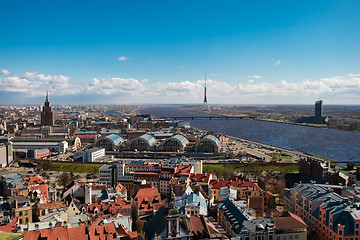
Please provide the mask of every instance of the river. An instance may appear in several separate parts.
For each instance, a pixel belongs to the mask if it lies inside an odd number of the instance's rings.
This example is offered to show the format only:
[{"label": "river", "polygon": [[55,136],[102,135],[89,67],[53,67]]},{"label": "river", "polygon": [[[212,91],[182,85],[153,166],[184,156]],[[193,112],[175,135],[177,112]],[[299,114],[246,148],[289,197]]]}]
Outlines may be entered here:
[{"label": "river", "polygon": [[[255,120],[239,119],[202,119],[198,120],[185,120],[193,127],[242,138],[283,148],[291,150],[297,150],[319,156],[342,161],[350,160],[360,161],[360,132],[352,132],[348,131],[304,126],[281,123]],[[208,114],[192,112],[179,105],[160,105],[154,106],[148,105],[139,110],[141,114],[150,114],[156,116],[166,117],[179,116],[209,116]]]}]

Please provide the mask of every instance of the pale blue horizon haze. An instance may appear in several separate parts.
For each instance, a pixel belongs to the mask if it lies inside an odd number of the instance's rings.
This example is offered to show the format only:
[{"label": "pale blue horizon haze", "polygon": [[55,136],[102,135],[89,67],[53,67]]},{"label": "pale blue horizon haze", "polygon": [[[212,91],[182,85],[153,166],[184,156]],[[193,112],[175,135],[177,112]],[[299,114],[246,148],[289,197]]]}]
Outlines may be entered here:
[{"label": "pale blue horizon haze", "polygon": [[202,103],[205,72],[208,80],[208,104],[311,104],[322,98],[326,104],[360,104],[360,2],[355,0],[343,1],[182,1],[11,1],[2,0],[0,4],[0,85],[0,104],[42,104],[47,90],[53,104],[84,104],[89,103],[134,104],[157,103],[191,104]]}]

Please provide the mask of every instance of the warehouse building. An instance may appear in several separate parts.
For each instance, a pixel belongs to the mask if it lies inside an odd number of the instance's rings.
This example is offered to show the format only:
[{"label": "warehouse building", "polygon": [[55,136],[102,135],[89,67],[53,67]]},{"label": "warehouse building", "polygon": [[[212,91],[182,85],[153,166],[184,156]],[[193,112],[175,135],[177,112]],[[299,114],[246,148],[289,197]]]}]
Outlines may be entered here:
[{"label": "warehouse building", "polygon": [[210,153],[219,152],[220,146],[220,142],[218,138],[216,136],[212,135],[205,135],[198,141],[196,143],[194,147],[194,151],[197,152],[201,152]]},{"label": "warehouse building", "polygon": [[149,134],[144,134],[132,140],[128,143],[127,147],[129,150],[136,151],[134,150],[141,151],[148,151],[152,148],[156,141],[155,137]]},{"label": "warehouse building", "polygon": [[124,140],[120,135],[116,134],[111,134],[98,139],[95,145],[100,148],[105,148],[105,151],[115,151],[119,149],[121,144]]},{"label": "warehouse building", "polygon": [[160,150],[162,151],[169,152],[183,152],[186,146],[189,142],[189,141],[184,135],[180,134],[176,134],[162,142],[160,146]]}]

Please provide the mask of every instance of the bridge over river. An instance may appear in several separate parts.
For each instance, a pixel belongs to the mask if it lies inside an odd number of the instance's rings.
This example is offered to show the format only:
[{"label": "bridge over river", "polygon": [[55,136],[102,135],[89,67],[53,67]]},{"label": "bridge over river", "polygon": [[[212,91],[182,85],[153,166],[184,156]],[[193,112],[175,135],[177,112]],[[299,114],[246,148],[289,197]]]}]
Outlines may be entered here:
[{"label": "bridge over river", "polygon": [[242,116],[230,116],[212,115],[210,116],[174,116],[168,117],[170,116],[164,117],[158,117],[161,119],[169,119],[180,120],[182,119],[187,120],[185,119],[194,120],[202,120],[206,119],[210,120],[215,119],[227,120],[228,119],[254,119],[254,117]]}]

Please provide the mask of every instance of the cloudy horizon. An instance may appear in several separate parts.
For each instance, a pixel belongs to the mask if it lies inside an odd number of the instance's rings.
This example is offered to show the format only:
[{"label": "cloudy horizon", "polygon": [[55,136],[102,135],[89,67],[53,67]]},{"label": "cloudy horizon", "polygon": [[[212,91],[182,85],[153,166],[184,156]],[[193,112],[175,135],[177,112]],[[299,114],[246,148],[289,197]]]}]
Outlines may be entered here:
[{"label": "cloudy horizon", "polygon": [[[89,81],[75,80],[68,76],[62,75],[51,75],[35,72],[27,72],[16,75],[7,69],[2,69],[0,76],[1,86],[1,95],[12,94],[20,94],[27,99],[38,99],[44,96],[47,90],[57,104],[69,104],[69,97],[74,104],[85,102],[81,99],[85,97],[105,104],[146,104],[160,104],[164,103],[175,104],[200,104],[203,98],[204,84],[204,78],[192,81],[172,82],[156,82],[146,78],[142,79],[114,77],[93,78]],[[304,80],[300,82],[291,82],[283,80],[273,83],[267,83],[261,75],[245,76],[243,83],[233,84],[217,80],[213,77],[207,79],[207,96],[210,104],[309,104],[322,98],[327,104],[360,104],[360,74],[347,74],[349,75],[323,78],[316,80]],[[97,102],[87,100],[86,102],[92,104]],[[9,100],[9,104],[17,104]],[[269,98],[274,99],[269,102]],[[20,104],[25,102],[17,102]]]},{"label": "cloudy horizon", "polygon": [[110,0],[105,4],[95,1],[70,1],[52,2],[41,0],[33,2],[19,0],[20,2],[6,1],[2,4],[0,50],[0,104],[42,103],[45,92],[49,91],[53,103],[60,104],[114,103],[119,104],[173,103],[178,104],[202,104],[205,73],[208,80],[208,104],[311,104],[322,98],[326,104],[360,104],[360,30],[360,1],[353,0],[345,1],[332,0],[326,1],[244,1],[230,0],[225,3],[213,0],[201,1],[143,1],[135,2]]}]

